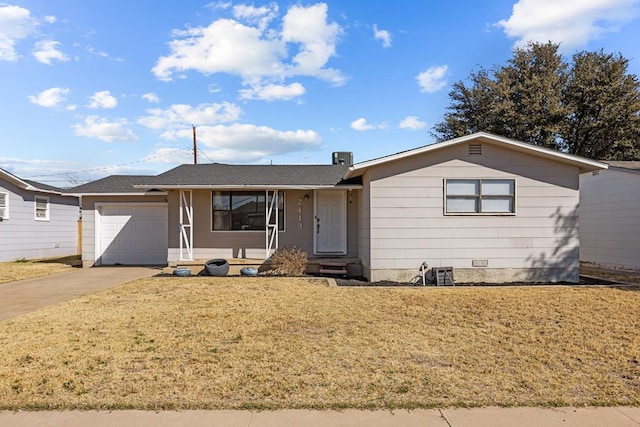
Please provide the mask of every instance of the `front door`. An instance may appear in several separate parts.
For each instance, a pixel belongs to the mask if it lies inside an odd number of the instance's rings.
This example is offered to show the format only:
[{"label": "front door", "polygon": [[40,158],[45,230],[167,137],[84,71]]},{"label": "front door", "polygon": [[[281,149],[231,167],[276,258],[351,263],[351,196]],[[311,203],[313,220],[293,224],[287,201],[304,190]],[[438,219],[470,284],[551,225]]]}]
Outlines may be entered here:
[{"label": "front door", "polygon": [[346,202],[346,191],[329,190],[327,191],[317,191],[315,199],[316,200],[315,211],[315,252],[318,254],[336,254],[343,255],[347,253]]}]

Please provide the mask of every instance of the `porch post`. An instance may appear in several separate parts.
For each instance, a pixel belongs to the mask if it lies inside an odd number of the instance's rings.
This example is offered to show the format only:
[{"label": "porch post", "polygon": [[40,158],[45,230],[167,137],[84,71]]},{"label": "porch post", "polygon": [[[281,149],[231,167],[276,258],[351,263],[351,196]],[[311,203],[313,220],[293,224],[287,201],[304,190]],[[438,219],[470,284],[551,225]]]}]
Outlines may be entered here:
[{"label": "porch post", "polygon": [[180,248],[180,260],[193,260],[193,190],[188,190],[186,191],[181,189],[179,196],[180,205],[179,218]]},{"label": "porch post", "polygon": [[270,191],[266,190],[266,218],[265,225],[266,223],[265,244],[265,260],[269,258],[273,250],[277,250],[279,243],[278,239],[279,221],[279,190],[275,189],[272,193],[271,201],[269,198]]}]

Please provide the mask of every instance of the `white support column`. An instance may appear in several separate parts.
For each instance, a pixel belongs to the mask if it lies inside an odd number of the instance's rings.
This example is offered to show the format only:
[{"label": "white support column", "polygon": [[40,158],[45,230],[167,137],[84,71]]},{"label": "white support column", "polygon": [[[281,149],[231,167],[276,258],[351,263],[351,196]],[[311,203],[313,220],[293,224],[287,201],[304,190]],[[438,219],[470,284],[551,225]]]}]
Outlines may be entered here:
[{"label": "white support column", "polygon": [[[272,252],[278,249],[279,241],[278,242],[279,218],[279,191],[274,189],[273,193],[266,189],[266,203],[267,207],[266,212],[266,219],[265,223],[266,225],[265,242],[266,250],[265,259],[267,259],[271,256]],[[271,193],[271,199],[269,198]]]},{"label": "white support column", "polygon": [[179,225],[180,241],[180,260],[193,260],[193,190],[181,190],[179,195],[180,201]]}]

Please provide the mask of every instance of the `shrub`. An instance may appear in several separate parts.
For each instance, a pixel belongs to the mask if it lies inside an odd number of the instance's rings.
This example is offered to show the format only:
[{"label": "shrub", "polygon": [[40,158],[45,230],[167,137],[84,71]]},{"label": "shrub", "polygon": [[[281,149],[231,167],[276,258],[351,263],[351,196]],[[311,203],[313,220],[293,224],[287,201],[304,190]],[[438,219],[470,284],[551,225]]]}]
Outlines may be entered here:
[{"label": "shrub", "polygon": [[271,266],[275,273],[290,276],[300,276],[305,273],[308,262],[307,253],[295,247],[291,248],[284,247],[277,249],[271,257]]}]

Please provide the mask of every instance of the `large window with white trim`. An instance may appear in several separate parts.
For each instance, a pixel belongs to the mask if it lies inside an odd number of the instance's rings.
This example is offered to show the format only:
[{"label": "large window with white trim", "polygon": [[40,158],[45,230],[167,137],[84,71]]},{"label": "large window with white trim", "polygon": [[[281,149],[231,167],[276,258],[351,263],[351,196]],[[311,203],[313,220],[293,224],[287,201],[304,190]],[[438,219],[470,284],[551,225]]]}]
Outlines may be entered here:
[{"label": "large window with white trim", "polygon": [[478,214],[515,214],[515,179],[445,179],[445,213],[453,215]]},{"label": "large window with white trim", "polygon": [[[270,191],[268,200],[266,191],[212,191],[212,231],[264,231],[266,228],[266,213],[272,201],[273,193]],[[279,191],[277,201],[278,228],[280,232],[285,230],[285,199],[284,192]],[[269,220],[271,224],[275,223],[275,207]]]},{"label": "large window with white trim", "polygon": [[8,193],[0,192],[0,220],[10,219],[9,218],[9,197]]},{"label": "large window with white trim", "polygon": [[49,221],[49,198],[44,196],[35,196],[34,202],[35,220],[44,221]]}]

